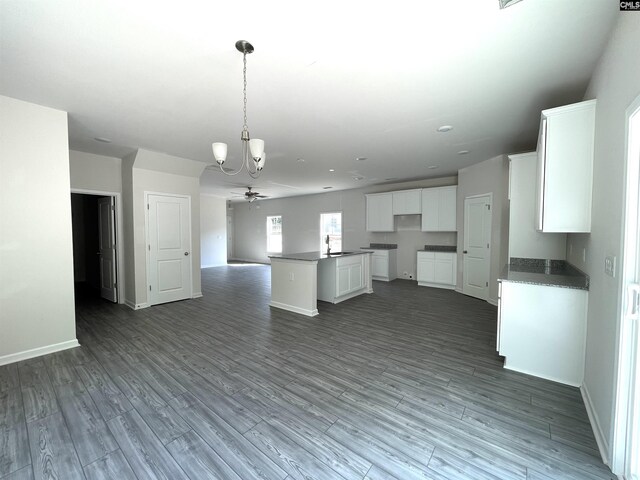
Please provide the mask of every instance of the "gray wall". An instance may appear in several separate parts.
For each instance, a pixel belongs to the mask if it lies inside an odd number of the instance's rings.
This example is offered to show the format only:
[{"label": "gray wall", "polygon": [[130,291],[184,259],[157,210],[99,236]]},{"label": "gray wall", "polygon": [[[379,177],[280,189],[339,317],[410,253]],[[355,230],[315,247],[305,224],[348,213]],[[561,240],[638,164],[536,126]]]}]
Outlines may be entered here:
[{"label": "gray wall", "polygon": [[200,195],[200,225],[201,247],[201,267],[204,268],[223,265],[227,264],[227,232],[226,213],[227,205],[225,199],[218,197],[207,195]]},{"label": "gray wall", "polygon": [[72,240],[67,113],[0,95],[0,134],[1,142],[0,167],[0,276],[0,365],[76,345]]},{"label": "gray wall", "polygon": [[458,268],[457,285],[458,289],[462,291],[463,275],[464,216],[464,202],[467,197],[489,193],[493,193],[491,239],[490,280],[489,299],[491,303],[497,304],[497,295],[498,291],[497,278],[501,271],[508,261],[508,233],[509,229],[508,182],[508,160],[506,156],[498,156],[472,166],[459,170],[457,195],[458,249],[457,270]]},{"label": "gray wall", "polygon": [[408,182],[312,195],[258,201],[253,203],[243,202],[233,204],[233,209],[228,209],[233,216],[234,230],[234,258],[248,261],[269,262],[266,253],[266,215],[283,215],[283,251],[288,252],[317,251],[320,247],[319,214],[326,212],[341,211],[343,215],[343,250],[351,250],[374,243],[398,243],[398,274],[402,278],[404,271],[415,278],[416,264],[416,251],[426,244],[456,245],[456,233],[428,233],[420,231],[420,216],[416,215],[396,217],[396,232],[388,233],[373,233],[365,231],[366,217],[365,194],[422,187],[432,187],[456,184],[456,176]]},{"label": "gray wall", "polygon": [[[616,366],[618,354],[619,304],[622,293],[622,287],[619,275],[615,279],[604,274],[604,260],[607,255],[621,258],[625,180],[625,111],[640,93],[640,62],[630,56],[630,52],[637,52],[640,41],[640,16],[621,13],[619,21],[591,80],[585,99],[597,98],[592,217],[592,234],[569,234],[567,257],[570,262],[590,275],[590,280],[585,377],[583,387],[596,422],[596,435],[601,437],[603,449],[609,452],[611,445],[615,391]],[[586,249],[586,262],[582,261],[582,249]]]}]

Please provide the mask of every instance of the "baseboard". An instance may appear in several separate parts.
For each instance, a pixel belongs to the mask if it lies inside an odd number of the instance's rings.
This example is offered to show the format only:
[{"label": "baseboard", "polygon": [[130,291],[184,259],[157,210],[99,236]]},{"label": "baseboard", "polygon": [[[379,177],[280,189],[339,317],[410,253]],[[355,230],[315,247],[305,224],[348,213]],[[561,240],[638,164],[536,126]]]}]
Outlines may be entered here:
[{"label": "baseboard", "polygon": [[496,299],[488,298],[487,301],[490,304],[497,307],[498,305],[498,300]]},{"label": "baseboard", "polygon": [[202,292],[197,292],[192,294],[192,299],[199,298],[203,297],[203,296]]},{"label": "baseboard", "polygon": [[225,266],[227,265],[226,261],[225,263],[217,264],[205,265],[201,265],[201,269],[209,268],[213,268],[218,267]]},{"label": "baseboard", "polygon": [[0,365],[4,365],[52,353],[80,346],[77,338],[69,341],[59,343],[37,348],[20,352],[3,356],[0,357]]},{"label": "baseboard", "polygon": [[148,308],[150,304],[146,303],[136,304],[130,301],[125,299],[124,304],[130,308],[134,310],[138,310],[146,308]]},{"label": "baseboard", "polygon": [[454,289],[454,291],[458,293],[463,294],[463,290],[460,289],[456,286]]},{"label": "baseboard", "polygon": [[311,317],[319,315],[317,308],[312,310],[305,309],[291,305],[285,304],[284,303],[271,301],[269,304],[272,307],[278,308]]},{"label": "baseboard", "polygon": [[607,465],[609,465],[609,446],[601,427],[596,413],[587,387],[585,383],[583,383],[580,390],[587,413],[598,447],[602,460]]}]

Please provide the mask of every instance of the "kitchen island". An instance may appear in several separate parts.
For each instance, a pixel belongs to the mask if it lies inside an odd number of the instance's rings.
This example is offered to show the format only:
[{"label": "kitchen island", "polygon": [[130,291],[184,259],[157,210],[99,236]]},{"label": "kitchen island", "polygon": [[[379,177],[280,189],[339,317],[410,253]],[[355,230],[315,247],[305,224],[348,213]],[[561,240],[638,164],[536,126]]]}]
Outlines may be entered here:
[{"label": "kitchen island", "polygon": [[328,254],[319,251],[298,253],[271,255],[271,297],[270,306],[309,316],[318,316],[317,300],[326,301],[335,304],[362,294],[373,292],[371,270],[371,252],[364,251],[340,252]]}]

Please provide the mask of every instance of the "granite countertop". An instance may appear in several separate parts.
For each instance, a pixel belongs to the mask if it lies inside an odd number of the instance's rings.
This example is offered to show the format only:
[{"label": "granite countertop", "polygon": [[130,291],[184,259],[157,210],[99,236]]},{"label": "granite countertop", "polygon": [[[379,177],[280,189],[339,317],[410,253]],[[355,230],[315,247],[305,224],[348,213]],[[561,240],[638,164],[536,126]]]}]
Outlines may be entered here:
[{"label": "granite countertop", "polygon": [[457,252],[457,247],[453,245],[449,246],[450,245],[425,245],[423,249],[417,251],[441,252],[449,252],[453,253]]},{"label": "granite countertop", "polygon": [[370,246],[366,247],[360,247],[361,249],[380,250],[389,250],[398,249],[397,244],[389,244],[375,243],[371,243]]},{"label": "granite countertop", "polygon": [[498,281],[532,284],[537,285],[589,290],[589,277],[581,271],[564,261],[533,259],[527,259],[511,258],[510,264],[506,265],[498,278]]},{"label": "granite countertop", "polygon": [[284,254],[278,254],[268,255],[269,258],[294,260],[309,261],[317,261],[325,259],[334,258],[338,258],[344,256],[359,255],[371,253],[365,251],[357,250],[353,251],[340,252],[336,254],[332,254],[328,255],[324,252],[319,251],[311,252],[290,253]]}]

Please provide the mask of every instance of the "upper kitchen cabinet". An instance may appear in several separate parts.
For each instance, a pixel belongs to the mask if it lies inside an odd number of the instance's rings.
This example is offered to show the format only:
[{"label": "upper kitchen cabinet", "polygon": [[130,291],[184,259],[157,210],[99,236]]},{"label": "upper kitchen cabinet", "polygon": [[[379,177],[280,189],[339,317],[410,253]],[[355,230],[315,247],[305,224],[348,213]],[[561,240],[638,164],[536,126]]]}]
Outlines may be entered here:
[{"label": "upper kitchen cabinet", "polygon": [[394,231],[393,202],[393,195],[390,191],[389,193],[371,194],[366,195],[366,230],[372,232],[390,232]]},{"label": "upper kitchen cabinet", "polygon": [[536,230],[544,232],[591,232],[592,180],[596,99],[584,102],[542,111],[537,153]]},{"label": "upper kitchen cabinet", "polygon": [[421,214],[421,189],[398,191],[392,192],[393,200],[393,215]]},{"label": "upper kitchen cabinet", "polygon": [[446,186],[444,187],[428,188],[422,189],[422,231],[441,231],[452,232],[457,231],[456,212],[457,186]]}]

